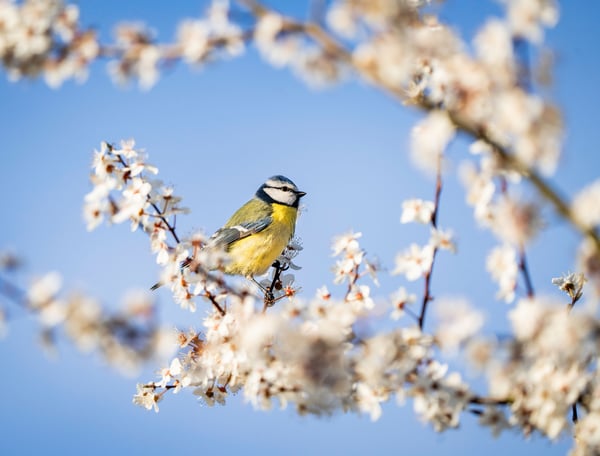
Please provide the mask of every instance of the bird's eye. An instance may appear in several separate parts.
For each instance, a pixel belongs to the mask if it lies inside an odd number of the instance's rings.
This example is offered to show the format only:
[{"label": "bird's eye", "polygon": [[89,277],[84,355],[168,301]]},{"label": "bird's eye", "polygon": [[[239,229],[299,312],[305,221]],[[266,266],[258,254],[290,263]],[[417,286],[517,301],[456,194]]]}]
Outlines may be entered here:
[{"label": "bird's eye", "polygon": [[281,188],[283,191],[287,192],[291,191],[291,188],[286,186],[285,186]]}]

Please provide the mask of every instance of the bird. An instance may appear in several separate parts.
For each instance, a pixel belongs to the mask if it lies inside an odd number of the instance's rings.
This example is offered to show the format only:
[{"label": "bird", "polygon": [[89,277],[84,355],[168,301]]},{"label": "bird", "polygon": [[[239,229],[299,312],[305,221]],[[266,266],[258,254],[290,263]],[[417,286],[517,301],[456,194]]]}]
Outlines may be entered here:
[{"label": "bird", "polygon": [[[300,199],[306,195],[305,191],[300,191],[293,181],[282,175],[276,175],[267,179],[258,189],[252,198],[239,208],[222,227],[217,230],[208,240],[205,249],[222,248],[227,252],[229,261],[222,268],[223,272],[230,275],[241,275],[251,280],[262,288],[254,278],[263,274],[270,268],[284,250],[294,235]],[[192,261],[183,262],[182,267],[187,267]],[[152,286],[153,290],[161,286],[160,282]]]}]

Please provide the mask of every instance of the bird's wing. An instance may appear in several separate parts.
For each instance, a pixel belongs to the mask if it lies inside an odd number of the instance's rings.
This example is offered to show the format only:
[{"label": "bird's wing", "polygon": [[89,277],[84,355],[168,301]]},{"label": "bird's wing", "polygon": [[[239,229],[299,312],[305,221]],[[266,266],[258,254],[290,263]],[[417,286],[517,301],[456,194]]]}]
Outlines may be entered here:
[{"label": "bird's wing", "polygon": [[209,240],[208,245],[211,246],[224,246],[226,247],[239,240],[257,233],[265,229],[272,223],[272,216],[268,216],[258,220],[240,223],[236,225],[222,228],[216,231]]}]

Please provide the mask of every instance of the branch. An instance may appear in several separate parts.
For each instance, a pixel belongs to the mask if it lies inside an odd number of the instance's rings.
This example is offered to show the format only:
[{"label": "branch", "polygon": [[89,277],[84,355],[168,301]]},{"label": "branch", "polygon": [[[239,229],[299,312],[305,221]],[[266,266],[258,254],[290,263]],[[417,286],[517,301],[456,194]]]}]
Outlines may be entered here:
[{"label": "branch", "polygon": [[[434,247],[432,255],[432,259],[430,268],[425,277],[424,292],[421,310],[418,320],[419,329],[423,330],[426,312],[429,301],[433,300],[431,293],[431,278],[438,249],[437,247]],[[431,224],[435,230],[437,227],[437,220],[439,209],[439,205],[442,187],[441,172],[441,168],[442,156],[440,155],[438,159],[436,178],[436,184],[434,200],[434,207],[431,219]]]},{"label": "branch", "polygon": [[527,265],[525,250],[521,244],[519,251],[519,261],[518,265],[524,279],[527,297],[532,299],[535,295],[535,294],[530,275]]},{"label": "branch", "polygon": [[[542,197],[550,203],[558,214],[580,232],[591,239],[594,243],[598,251],[600,251],[600,235],[595,229],[580,222],[571,211],[561,191],[557,190],[536,171],[524,163],[504,146],[490,135],[483,126],[478,125],[458,111],[442,106],[457,129],[473,137],[485,141],[508,168],[512,169],[529,180],[537,190]],[[312,22],[304,23],[286,19],[286,30],[291,31],[297,30],[304,33],[315,41],[329,55],[352,68],[355,72],[367,80],[373,81],[376,87],[398,101],[403,104],[411,104],[424,111],[428,112],[440,109],[440,104],[424,96],[416,100],[408,98],[402,88],[390,84],[383,80],[373,67],[359,65],[353,61],[352,53],[348,50],[334,38],[320,25]],[[239,0],[242,4],[247,6],[257,17],[267,14],[270,10],[253,0]]]}]

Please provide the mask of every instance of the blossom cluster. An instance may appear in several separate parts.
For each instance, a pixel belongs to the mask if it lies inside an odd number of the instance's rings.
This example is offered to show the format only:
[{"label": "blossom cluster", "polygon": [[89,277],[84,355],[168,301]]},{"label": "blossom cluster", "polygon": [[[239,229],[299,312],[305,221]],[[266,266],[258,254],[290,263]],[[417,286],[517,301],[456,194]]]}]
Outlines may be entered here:
[{"label": "blossom cluster", "polygon": [[67,4],[61,0],[26,0],[20,3],[9,0],[0,0],[0,59],[10,78],[16,80],[25,77],[44,77],[49,86],[58,87],[67,80],[74,79],[81,82],[86,79],[90,65],[94,60],[105,57],[109,58],[109,73],[117,83],[125,83],[133,79],[138,81],[141,88],[150,88],[160,77],[161,66],[173,60],[181,60],[189,64],[201,64],[213,55],[239,55],[244,49],[244,35],[240,28],[229,20],[229,7],[227,1],[216,1],[209,9],[206,18],[181,21],[174,42],[167,44],[157,44],[151,31],[141,24],[131,23],[119,24],[115,29],[115,42],[108,44],[100,43],[95,30],[83,28],[79,22],[79,7],[74,4]]},{"label": "blossom cluster", "polygon": [[[55,353],[58,335],[63,335],[84,353],[98,353],[108,364],[125,373],[131,373],[150,360],[159,360],[171,355],[176,342],[175,334],[172,330],[160,325],[157,317],[154,300],[146,291],[131,291],[123,297],[123,303],[119,311],[111,311],[104,309],[99,301],[83,293],[65,294],[62,290],[62,276],[56,272],[50,272],[33,279],[25,289],[16,285],[16,275],[20,268],[10,266],[15,260],[11,254],[1,255],[5,259],[12,259],[11,263],[0,263],[0,287],[4,292],[5,297],[22,307],[22,311],[33,312],[40,324],[40,338],[44,348],[50,353]],[[0,306],[0,333],[8,329],[4,311]]]},{"label": "blossom cluster", "polygon": [[[91,61],[108,56],[111,75],[119,82],[136,80],[146,89],[158,81],[162,65],[178,59],[192,66],[241,54],[248,42],[253,42],[260,56],[272,66],[289,68],[311,84],[332,84],[353,73],[404,103],[416,105],[427,113],[410,134],[410,153],[416,167],[436,173],[435,200],[410,199],[402,204],[401,222],[429,225],[430,235],[425,245],[413,243],[397,256],[393,273],[410,282],[425,279],[420,311],[411,310],[418,297],[401,286],[386,302],[394,327],[366,335],[358,329],[364,319],[373,318],[377,305],[365,277],[376,281],[383,268],[360,247],[361,233],[353,232],[334,238],[333,284],[345,289],[338,298],[324,286],[311,301],[298,299],[292,271],[301,243],[294,239],[279,258],[269,277],[258,284],[266,291],[262,304],[249,286],[234,286],[219,272],[228,259],[225,251],[205,248],[209,240],[201,232],[181,240],[175,230],[174,218],[187,212],[172,189],[153,177],[158,171],[131,140],[116,146],[104,142],[93,158],[92,189],[85,197],[84,218],[90,231],[102,223],[131,223],[131,229],[145,232],[162,271],[158,285],[168,287],[176,304],[194,311],[200,298],[209,303],[201,330],[179,331],[180,354],[160,371],[158,380],[139,385],[133,402],[155,411],[165,394],[189,388],[207,405],[222,404],[236,391],[259,410],[292,404],[300,414],[328,415],[338,411],[365,413],[375,420],[382,414],[381,404],[394,398],[401,404],[409,400],[418,416],[440,431],[458,426],[463,412],[473,412],[495,434],[514,426],[527,435],[535,431],[553,440],[572,430],[575,436],[574,455],[600,453],[600,387],[597,376],[600,324],[595,314],[572,308],[582,297],[587,279],[592,297],[600,297],[600,184],[596,181],[583,188],[569,206],[544,180],[556,170],[563,139],[562,121],[556,108],[531,87],[530,73],[515,50],[516,42],[538,47],[546,30],[559,20],[556,0],[505,0],[505,17],[489,19],[468,43],[428,10],[428,0],[340,0],[328,3],[324,21],[303,22],[285,16],[252,0],[239,1],[250,13],[248,26],[235,23],[227,1],[214,0],[204,18],[182,20],[174,43],[160,44],[144,24],[118,25],[114,44],[99,44],[94,31],[80,27],[78,7],[55,0],[0,1],[0,59],[10,78],[43,76],[52,87],[70,78],[83,79]],[[486,269],[498,287],[497,298],[514,305],[508,316],[514,333],[500,340],[482,336],[483,316],[467,300],[440,298],[435,303],[440,324],[430,334],[424,331],[425,310],[432,299],[430,281],[437,252],[456,249],[452,233],[439,228],[437,218],[442,177],[451,168],[446,150],[460,131],[472,136],[471,157],[460,164],[460,176],[477,224],[494,234],[498,242],[486,256]],[[162,344],[150,300],[130,296],[124,313],[108,317],[93,299],[82,296],[60,297],[60,277],[53,272],[35,281],[25,292],[14,292],[12,297],[38,314],[48,341],[59,326],[82,350],[99,349],[108,360],[123,367],[138,363]],[[531,186],[583,235],[576,272],[553,280],[571,301],[559,306],[533,292],[527,269],[526,249],[544,226],[539,201],[527,195],[525,182]],[[488,380],[488,395],[480,396],[441,360],[441,353],[463,351]],[[417,323],[402,326],[399,318],[407,314]],[[15,262],[3,258],[0,267],[7,269]],[[0,332],[4,325],[4,312],[0,311]]]},{"label": "blossom cluster", "polygon": [[7,0],[1,0],[0,5],[0,59],[10,78],[14,80],[24,77],[35,77],[42,74],[51,87],[57,87],[66,79],[74,78],[81,81],[86,79],[89,64],[99,56],[100,48],[95,31],[79,29],[79,8],[72,4],[65,5],[61,0],[27,0],[20,4]]},{"label": "blossom cluster", "polygon": [[[509,314],[514,334],[509,340],[490,342],[495,348],[487,347],[486,354],[477,357],[477,364],[484,365],[489,384],[489,393],[492,397],[508,399],[510,411],[508,420],[511,426],[518,426],[526,435],[536,430],[553,439],[571,430],[571,411],[576,403],[580,405],[580,415],[575,427],[575,444],[574,454],[593,454],[599,450],[597,434],[589,433],[591,429],[597,428],[599,408],[598,395],[597,362],[599,347],[599,321],[595,316],[586,312],[569,314],[567,306],[553,302],[546,298],[523,298]],[[479,340],[473,344],[482,346],[483,340]]]},{"label": "blossom cluster", "polygon": [[[93,230],[104,221],[115,224],[129,221],[132,232],[141,229],[149,235],[151,251],[156,254],[156,261],[162,268],[160,280],[153,288],[168,286],[173,294],[174,300],[184,308],[195,312],[198,297],[207,300],[224,315],[227,296],[232,295],[243,298],[250,293],[248,287],[233,288],[227,284],[219,272],[229,259],[226,253],[220,246],[206,248],[209,239],[201,233],[195,233],[187,238],[179,238],[174,227],[175,216],[189,212],[187,208],[181,206],[181,198],[173,194],[173,187],[165,185],[155,177],[159,169],[148,163],[144,150],[136,149],[134,140],[126,140],[116,146],[103,142],[99,150],[95,151],[92,165],[93,171],[90,177],[93,188],[84,198],[83,214],[89,230]],[[291,273],[281,276],[281,272],[300,268],[292,261],[302,248],[299,239],[293,239],[278,259],[278,265],[272,277],[261,285],[268,291],[265,304],[269,305],[286,296],[293,296],[298,290],[293,287],[294,277]]]},{"label": "blossom cluster", "polygon": [[460,415],[475,397],[457,372],[448,373],[448,366],[433,360],[434,339],[415,327],[401,328],[365,337],[357,336],[354,326],[374,308],[369,286],[361,283],[364,276],[362,268],[374,274],[358,242],[359,233],[350,233],[334,239],[336,282],[349,285],[343,299],[335,299],[326,288],[320,289],[315,298],[305,303],[295,298],[280,305],[278,311],[265,313],[256,308],[256,300],[250,296],[231,298],[225,316],[215,310],[203,320],[203,332],[189,331],[180,333],[181,354],[160,372],[160,380],[139,386],[133,402],[149,409],[158,409],[157,403],[169,389],[176,393],[183,388],[192,388],[196,396],[209,405],[225,404],[228,396],[241,390],[245,399],[258,409],[266,410],[274,406],[285,407],[292,403],[300,414],[328,415],[341,410],[368,414],[375,421],[381,414],[381,404],[393,397],[402,403],[409,398],[413,399],[414,409],[422,419],[433,424],[437,430],[458,426]]}]

